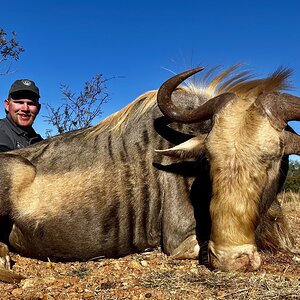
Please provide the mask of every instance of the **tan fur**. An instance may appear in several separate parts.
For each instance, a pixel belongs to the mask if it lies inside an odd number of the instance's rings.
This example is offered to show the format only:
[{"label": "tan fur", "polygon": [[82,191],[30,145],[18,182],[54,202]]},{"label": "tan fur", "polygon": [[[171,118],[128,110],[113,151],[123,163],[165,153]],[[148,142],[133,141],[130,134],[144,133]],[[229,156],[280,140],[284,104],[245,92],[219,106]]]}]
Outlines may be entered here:
[{"label": "tan fur", "polygon": [[[233,73],[243,66],[241,64],[237,64],[221,72],[211,79],[210,76],[216,72],[216,67],[206,72],[202,73],[202,78],[197,82],[188,82],[187,87],[181,86],[178,88],[189,90],[193,93],[203,96],[208,99],[227,92],[231,92],[243,97],[249,96],[256,97],[264,92],[271,92],[291,88],[288,79],[292,72],[290,69],[280,68],[267,78],[254,80],[248,80],[256,76],[249,71],[240,71],[235,74]],[[88,136],[90,139],[96,136],[104,130],[108,128],[111,130],[123,130],[129,122],[137,122],[144,112],[156,105],[156,101],[157,91],[149,91],[135,99],[134,101],[119,111],[105,119],[97,125],[94,128]],[[140,106],[137,110],[135,108],[140,102]]]},{"label": "tan fur", "polygon": [[[264,121],[262,116],[249,112],[245,113],[249,105],[249,101],[238,99],[232,106],[223,112],[221,116],[217,116],[215,122],[216,123],[210,135],[208,144],[209,152],[211,156],[211,170],[213,181],[213,187],[214,193],[211,204],[212,219],[217,214],[215,225],[217,232],[213,231],[213,235],[215,234],[225,240],[221,243],[237,244],[254,242],[254,228],[255,224],[249,225],[257,215],[259,197],[263,187],[262,183],[267,182],[265,167],[260,163],[259,159],[263,153],[267,153],[271,156],[280,158],[282,153],[278,152],[280,140],[277,133],[270,125],[268,121]],[[230,222],[234,222],[231,230],[244,232],[245,236],[227,230],[230,226]],[[219,234],[221,228],[226,228],[226,232]],[[256,122],[255,118],[258,118],[257,123],[261,128],[257,130]],[[246,130],[244,124],[249,119],[248,127]],[[219,211],[224,212],[224,218],[220,217]],[[229,218],[226,214],[231,214],[235,216],[234,218]],[[249,199],[253,202],[243,201],[243,199]],[[244,230],[240,230],[241,225],[245,227]],[[258,135],[255,139],[252,135]],[[226,201],[220,201],[220,199],[226,199]],[[238,132],[240,127],[242,131]],[[269,153],[274,150],[275,153]],[[228,203],[229,207],[225,208]],[[247,212],[246,216],[243,212]]]},{"label": "tan fur", "polygon": [[[131,103],[119,111],[111,115],[95,126],[93,131],[89,134],[88,138],[93,138],[99,134],[103,131],[108,128],[111,130],[118,130],[122,131],[126,125],[129,121],[138,121],[139,117],[143,115],[144,112],[152,107],[156,104],[156,99],[157,91],[150,91],[144,94],[143,94],[137,98]],[[133,116],[132,112],[140,102],[141,104],[139,108]],[[130,119],[129,117],[130,114]]]},{"label": "tan fur", "polygon": [[[50,220],[55,220],[66,219],[66,216],[70,216],[75,207],[79,211],[83,208],[89,207],[89,212],[97,210],[95,202],[91,200],[95,186],[102,184],[102,193],[109,193],[106,190],[106,176],[112,172],[108,167],[102,169],[100,165],[96,165],[91,168],[81,172],[74,171],[49,175],[45,174],[41,175],[37,174],[34,180],[27,185],[20,193],[14,188],[11,194],[11,204],[13,208],[14,218],[18,223],[26,223],[32,237],[31,241],[25,238],[26,233],[20,231],[18,227],[14,226],[10,236],[10,242],[18,252],[24,255],[32,256],[31,243],[36,243],[42,248],[43,246],[35,240],[35,235],[37,240],[39,239],[38,234]],[[74,228],[74,223],[79,228],[84,225],[74,219],[65,220],[66,224],[63,229],[71,233]],[[26,177],[26,170],[23,170],[23,177]],[[20,177],[22,174],[22,170],[20,170]],[[41,194],[44,199],[41,201]],[[74,237],[75,240],[80,237]]]},{"label": "tan fur", "polygon": [[[236,100],[231,103],[214,118],[214,125],[206,144],[207,152],[209,156],[211,167],[212,188],[213,192],[210,209],[212,221],[210,252],[220,253],[218,259],[224,263],[220,268],[233,270],[245,267],[254,270],[260,266],[260,259],[255,246],[255,229],[257,225],[259,205],[261,198],[262,191],[268,183],[273,181],[279,172],[280,162],[283,153],[280,143],[280,135],[270,123],[253,104],[259,95],[284,89],[290,88],[288,80],[292,70],[280,68],[267,78],[251,80],[254,76],[250,72],[245,71],[233,74],[241,66],[235,65],[221,73],[209,81],[209,77],[213,71],[206,74],[198,86],[192,82],[187,86],[192,92],[209,98],[227,92],[236,94]],[[119,117],[114,129],[124,126],[124,121],[129,121],[129,116],[137,119],[139,113],[155,104],[156,92],[145,94],[138,98],[134,103],[138,102],[143,99],[146,103],[131,116],[133,105],[103,123],[110,124],[115,122],[114,118]],[[183,152],[189,152],[184,143],[162,153],[173,156],[177,149],[184,149],[180,152],[182,157],[189,157]],[[261,162],[262,157],[266,154],[271,159]],[[244,251],[244,255],[240,260],[236,258]],[[103,125],[100,125],[97,130],[101,129]],[[271,172],[266,171],[271,168]]]},{"label": "tan fur", "polygon": [[[85,170],[84,172],[67,172],[64,174],[59,173],[59,174],[36,176],[34,180],[27,185],[25,189],[20,193],[17,192],[12,195],[12,203],[18,213],[18,218],[25,220],[28,219],[36,219],[37,221],[58,216],[64,211],[66,203],[64,201],[61,197],[62,194],[70,200],[67,205],[72,206],[72,200],[77,200],[78,195],[81,195],[80,202],[81,200],[81,205],[89,204],[89,196],[84,192],[95,185],[95,178],[103,178],[108,170],[100,169],[95,167],[95,168]],[[49,201],[40,201],[39,195],[43,194],[45,199]],[[22,170],[24,179],[26,176],[26,170]],[[47,193],[51,190],[51,196]],[[28,199],[32,199],[29,203]],[[49,204],[51,200],[51,206]]]},{"label": "tan fur", "polygon": [[[194,175],[183,179],[180,174],[159,170],[173,163],[172,158],[158,158],[153,153],[153,146],[169,147],[172,142],[160,136],[153,124],[161,115],[156,106],[156,91],[151,91],[137,98],[133,103],[91,128],[52,139],[15,152],[20,155],[15,157],[11,154],[3,155],[3,182],[6,186],[1,195],[2,210],[13,218],[14,224],[9,240],[16,250],[25,255],[44,258],[50,256],[66,259],[87,259],[99,255],[124,255],[132,251],[155,247],[162,241],[165,253],[172,254],[175,248],[179,256],[187,251],[194,257],[199,250],[198,241],[194,238],[196,222],[189,192]],[[264,80],[249,81],[251,74],[247,72],[234,73],[239,67],[234,66],[210,80],[208,75],[201,81],[207,85],[177,88],[187,91],[189,87],[195,93],[210,98],[227,91],[236,93],[236,101],[231,102],[215,116],[213,129],[207,137],[200,138],[200,143],[185,144],[183,149],[190,150],[206,151],[211,164],[213,191],[211,210],[213,224],[211,238],[211,251],[217,254],[221,253],[227,269],[236,269],[230,262],[236,254],[245,251],[246,258],[236,264],[238,268],[248,257],[251,267],[256,268],[259,263],[256,253],[254,231],[262,188],[277,174],[282,150],[280,136],[253,104],[258,95],[285,87],[289,72],[281,70]],[[200,130],[196,128],[192,133],[200,134]],[[163,132],[166,124],[159,124]],[[136,131],[132,124],[139,124]],[[183,95],[187,103],[186,93],[178,93]],[[5,194],[6,189],[10,194],[8,198]],[[130,129],[122,136],[126,128]],[[158,166],[153,168],[153,161]]]},{"label": "tan fur", "polygon": [[[231,103],[215,117],[214,125],[208,139],[207,145],[210,161],[213,192],[210,209],[212,221],[211,239],[213,243],[210,250],[223,255],[218,258],[223,262],[226,251],[220,250],[233,248],[228,252],[227,264],[232,263],[232,270],[237,262],[229,258],[235,247],[248,244],[255,245],[255,229],[257,225],[259,204],[262,192],[273,179],[278,175],[281,158],[283,154],[279,133],[273,128],[268,119],[261,115],[256,107],[251,105],[256,98],[250,97],[246,98],[236,97],[236,100]],[[263,156],[267,159],[262,160]]]}]

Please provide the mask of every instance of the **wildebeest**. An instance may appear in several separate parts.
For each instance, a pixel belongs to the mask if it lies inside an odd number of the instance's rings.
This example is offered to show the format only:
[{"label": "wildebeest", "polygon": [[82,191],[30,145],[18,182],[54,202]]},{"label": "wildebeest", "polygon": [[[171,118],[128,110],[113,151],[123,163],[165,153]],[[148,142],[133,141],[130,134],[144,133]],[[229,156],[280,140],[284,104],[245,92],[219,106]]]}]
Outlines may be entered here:
[{"label": "wildebeest", "polygon": [[[22,255],[41,259],[74,260],[86,260],[101,257],[117,257],[160,247],[165,253],[176,258],[199,258],[199,252],[206,262],[206,247],[208,239],[208,261],[212,267],[224,270],[256,270],[261,264],[257,248],[273,250],[280,248],[289,250],[294,246],[277,197],[287,173],[288,154],[300,154],[300,139],[286,123],[291,120],[300,120],[300,98],[278,91],[288,87],[289,69],[280,68],[267,78],[253,80],[248,72],[243,72],[233,75],[237,66],[228,69],[209,81],[209,71],[204,78],[209,84],[200,88],[177,86],[202,68],[194,69],[178,75],[165,82],[158,91],[147,92],[123,109],[107,118],[95,126],[61,135],[26,148],[0,154],[0,212],[3,224],[8,218],[13,225],[5,230],[3,238],[13,249]],[[9,266],[8,249],[4,242],[0,246],[3,267]],[[2,280],[9,280],[10,274],[2,270]]]}]

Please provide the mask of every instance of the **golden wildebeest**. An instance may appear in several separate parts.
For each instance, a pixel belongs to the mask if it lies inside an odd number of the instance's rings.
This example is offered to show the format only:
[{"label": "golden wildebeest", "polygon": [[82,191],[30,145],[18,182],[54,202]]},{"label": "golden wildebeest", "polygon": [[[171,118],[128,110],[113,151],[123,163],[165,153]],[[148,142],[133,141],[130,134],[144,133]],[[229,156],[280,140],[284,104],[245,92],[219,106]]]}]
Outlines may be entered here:
[{"label": "golden wildebeest", "polygon": [[[286,177],[289,154],[300,154],[300,139],[286,123],[291,120],[300,120],[300,99],[278,91],[287,88],[290,70],[281,68],[267,78],[252,80],[248,72],[232,73],[237,69],[235,65],[209,81],[210,72],[203,77],[202,86],[191,85],[187,87],[179,86],[181,82],[200,70],[200,68],[182,73],[164,83],[159,90],[143,94],[122,110],[110,116],[95,126],[55,137],[29,147],[0,155],[0,213],[3,223],[9,219],[13,227],[1,227],[4,242],[0,244],[2,266],[9,268],[9,253],[5,242],[22,255],[41,259],[62,260],[86,260],[98,257],[117,257],[160,247],[167,254],[177,258],[201,258],[212,267],[224,270],[256,270],[262,262],[256,248],[292,250],[293,241],[277,199],[277,195]],[[2,268],[0,280],[14,280],[15,274]]]}]

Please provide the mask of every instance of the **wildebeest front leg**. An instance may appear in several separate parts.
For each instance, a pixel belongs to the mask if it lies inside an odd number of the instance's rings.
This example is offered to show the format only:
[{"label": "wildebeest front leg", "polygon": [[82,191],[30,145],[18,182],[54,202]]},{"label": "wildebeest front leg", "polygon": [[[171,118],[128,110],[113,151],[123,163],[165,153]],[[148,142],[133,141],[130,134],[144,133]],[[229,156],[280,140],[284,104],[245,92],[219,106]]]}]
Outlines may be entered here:
[{"label": "wildebeest front leg", "polygon": [[[189,198],[182,197],[179,195],[171,195],[167,195],[164,205],[163,214],[163,220],[162,222],[163,226],[162,231],[163,251],[174,258],[179,259],[198,259],[200,247],[196,235],[196,222],[194,213],[194,209]],[[169,191],[173,191],[171,187]]]},{"label": "wildebeest front leg", "polygon": [[10,263],[9,250],[7,245],[1,242],[0,243],[0,268],[10,269]]}]

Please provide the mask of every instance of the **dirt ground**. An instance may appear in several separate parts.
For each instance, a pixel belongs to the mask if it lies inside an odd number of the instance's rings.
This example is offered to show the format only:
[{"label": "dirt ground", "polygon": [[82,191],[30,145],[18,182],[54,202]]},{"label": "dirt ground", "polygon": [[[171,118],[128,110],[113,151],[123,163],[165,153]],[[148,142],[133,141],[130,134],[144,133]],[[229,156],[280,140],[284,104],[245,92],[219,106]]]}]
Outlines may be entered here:
[{"label": "dirt ground", "polygon": [[[263,264],[259,271],[246,273],[229,273],[210,271],[196,261],[188,260],[172,260],[157,250],[156,252],[131,255],[117,259],[103,259],[96,261],[64,263],[44,262],[22,257],[16,254],[12,254],[12,259],[14,263],[13,270],[18,273],[23,275],[27,278],[16,284],[12,284],[0,282],[0,299],[94,299],[112,300],[121,299],[200,299],[300,299],[300,255],[281,253],[274,254],[262,253]],[[300,201],[291,201],[282,204],[290,222],[291,229],[296,240],[298,251],[300,247]]]}]

